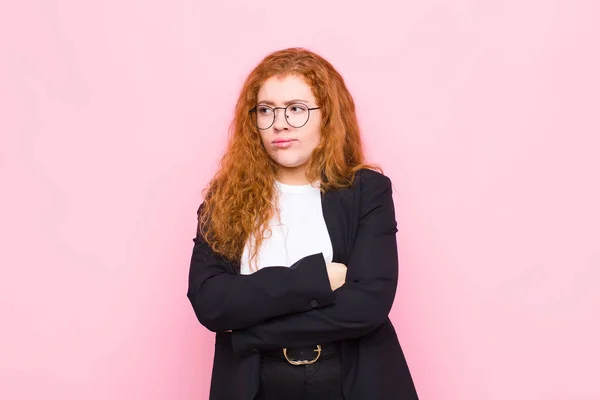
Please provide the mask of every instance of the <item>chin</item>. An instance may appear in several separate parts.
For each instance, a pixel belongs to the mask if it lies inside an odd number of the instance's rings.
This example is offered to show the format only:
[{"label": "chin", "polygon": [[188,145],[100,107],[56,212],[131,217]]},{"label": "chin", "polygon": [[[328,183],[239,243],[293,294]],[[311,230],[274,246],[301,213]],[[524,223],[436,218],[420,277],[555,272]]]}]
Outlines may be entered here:
[{"label": "chin", "polygon": [[279,157],[281,158],[274,158],[275,161],[281,166],[287,168],[296,168],[304,165],[309,161],[307,160],[295,158],[285,158]]}]

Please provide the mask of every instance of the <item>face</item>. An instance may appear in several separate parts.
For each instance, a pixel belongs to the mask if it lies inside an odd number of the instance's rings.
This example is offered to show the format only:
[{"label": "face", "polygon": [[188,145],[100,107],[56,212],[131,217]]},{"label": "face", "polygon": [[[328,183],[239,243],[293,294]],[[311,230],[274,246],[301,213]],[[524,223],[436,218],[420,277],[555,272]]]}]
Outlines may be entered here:
[{"label": "face", "polygon": [[[271,121],[274,123],[267,129],[259,129],[264,147],[272,159],[279,164],[281,174],[297,173],[305,169],[313,151],[320,141],[321,109],[307,110],[310,108],[319,107],[309,85],[300,76],[292,75],[283,78],[272,77],[265,81],[258,92],[256,118],[260,126],[268,126]],[[272,108],[284,107],[293,105],[286,110]],[[304,125],[300,126],[305,121]]]}]

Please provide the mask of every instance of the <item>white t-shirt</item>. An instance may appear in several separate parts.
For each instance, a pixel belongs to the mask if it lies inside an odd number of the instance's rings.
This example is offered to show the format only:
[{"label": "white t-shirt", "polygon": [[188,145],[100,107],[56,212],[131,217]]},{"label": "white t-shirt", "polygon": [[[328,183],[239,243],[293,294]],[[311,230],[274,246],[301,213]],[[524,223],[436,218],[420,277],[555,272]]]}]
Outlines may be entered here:
[{"label": "white t-shirt", "polygon": [[[259,251],[257,259],[253,260],[253,265],[257,265],[259,269],[264,267],[275,266],[290,266],[303,257],[317,253],[323,253],[326,263],[332,262],[333,252],[332,245],[325,222],[322,209],[321,195],[318,184],[310,185],[289,185],[276,181],[275,186],[279,204],[281,223],[280,224],[276,213],[269,223],[273,235],[269,236],[269,232],[265,232],[265,238]],[[254,272],[249,266],[249,243],[253,239],[251,235],[247,242],[242,255],[240,273],[248,275]]]}]

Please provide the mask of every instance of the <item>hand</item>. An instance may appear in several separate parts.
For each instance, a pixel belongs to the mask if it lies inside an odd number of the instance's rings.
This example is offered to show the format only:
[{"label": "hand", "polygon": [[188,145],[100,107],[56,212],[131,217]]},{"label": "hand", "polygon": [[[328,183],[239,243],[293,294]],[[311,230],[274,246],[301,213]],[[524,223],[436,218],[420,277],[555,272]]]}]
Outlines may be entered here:
[{"label": "hand", "polygon": [[341,263],[333,262],[328,264],[327,265],[327,271],[332,291],[334,291],[340,287],[345,283],[346,279],[346,275],[347,269],[346,265]]}]

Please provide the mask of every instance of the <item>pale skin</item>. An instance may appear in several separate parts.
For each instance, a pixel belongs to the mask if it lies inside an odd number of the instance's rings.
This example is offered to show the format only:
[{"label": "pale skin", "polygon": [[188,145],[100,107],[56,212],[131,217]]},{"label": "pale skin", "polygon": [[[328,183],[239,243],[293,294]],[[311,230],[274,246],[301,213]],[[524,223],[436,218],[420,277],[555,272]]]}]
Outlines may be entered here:
[{"label": "pale skin", "polygon": [[[295,128],[289,125],[282,110],[276,110],[275,115],[275,121],[269,129],[259,130],[264,147],[268,154],[278,165],[277,179],[282,183],[292,185],[305,185],[310,183],[305,174],[307,166],[313,151],[321,139],[321,114],[319,109],[311,111],[309,120],[305,125],[299,128]],[[258,93],[257,104],[263,104],[272,107],[284,107],[292,103],[300,103],[312,108],[318,106],[315,98],[310,87],[301,77],[294,75],[284,77],[272,77],[264,82]],[[331,290],[335,291],[345,283],[347,268],[343,263],[332,262],[325,264],[330,284]],[[283,138],[292,140],[292,144],[287,147],[276,146],[274,141]]]},{"label": "pale skin", "polygon": [[[309,120],[305,125],[299,128],[292,127],[286,120],[283,110],[276,110],[274,123],[269,129],[259,130],[264,147],[269,155],[278,165],[278,174],[277,179],[284,184],[295,185],[305,185],[310,183],[305,174],[307,166],[313,151],[321,139],[321,109],[311,110]],[[294,75],[283,77],[272,77],[265,81],[259,90],[257,98],[257,104],[263,104],[272,107],[285,107],[291,103],[297,103],[305,105],[311,108],[319,106],[312,92],[311,88],[302,77]],[[336,290],[345,283],[347,267],[341,263],[332,262],[327,264],[327,268],[331,289]],[[274,141],[279,139],[289,139],[293,142],[287,147],[276,146]]]}]

